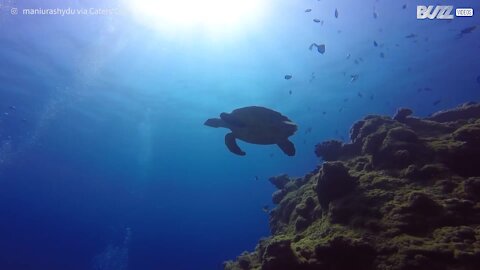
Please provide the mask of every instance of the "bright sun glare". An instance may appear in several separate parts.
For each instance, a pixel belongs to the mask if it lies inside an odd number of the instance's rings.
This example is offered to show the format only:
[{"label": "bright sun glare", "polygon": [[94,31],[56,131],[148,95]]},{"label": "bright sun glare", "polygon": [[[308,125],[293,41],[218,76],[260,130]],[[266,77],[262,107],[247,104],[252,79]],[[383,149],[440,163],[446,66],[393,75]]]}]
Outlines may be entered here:
[{"label": "bright sun glare", "polygon": [[154,28],[163,32],[172,32],[198,30],[206,31],[215,33],[237,31],[253,21],[260,15],[261,7],[263,1],[259,0],[128,0],[127,5],[129,10],[137,20],[149,27]]}]

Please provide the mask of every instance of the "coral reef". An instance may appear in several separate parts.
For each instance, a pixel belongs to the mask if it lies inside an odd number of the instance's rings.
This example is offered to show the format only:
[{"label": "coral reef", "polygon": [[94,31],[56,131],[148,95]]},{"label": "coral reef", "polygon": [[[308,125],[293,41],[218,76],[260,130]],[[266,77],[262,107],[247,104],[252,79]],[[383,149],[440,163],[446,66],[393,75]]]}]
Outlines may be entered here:
[{"label": "coral reef", "polygon": [[316,146],[315,153],[324,160],[323,164],[302,178],[292,179],[285,175],[273,178],[271,182],[279,189],[272,197],[277,207],[270,213],[270,224],[272,236],[261,240],[253,252],[245,252],[234,261],[225,262],[224,269],[229,270],[345,270],[349,269],[408,270],[423,269],[446,270],[471,270],[480,268],[480,104],[468,103],[453,109],[437,113],[427,118],[415,118],[411,110],[403,108],[398,110],[394,117],[378,116],[368,116],[354,124],[351,130],[351,143],[329,141]]}]

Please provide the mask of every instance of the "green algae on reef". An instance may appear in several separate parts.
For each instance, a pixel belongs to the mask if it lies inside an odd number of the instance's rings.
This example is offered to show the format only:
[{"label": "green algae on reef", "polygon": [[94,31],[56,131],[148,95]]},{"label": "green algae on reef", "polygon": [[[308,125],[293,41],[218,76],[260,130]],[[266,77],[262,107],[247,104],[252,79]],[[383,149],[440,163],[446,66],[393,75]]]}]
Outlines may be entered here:
[{"label": "green algae on reef", "polygon": [[393,118],[382,116],[368,116],[354,124],[351,130],[351,143],[345,144],[338,141],[327,141],[316,146],[315,153],[326,162],[302,178],[292,179],[285,175],[271,178],[271,182],[278,188],[271,198],[277,206],[270,214],[270,225],[273,236],[260,240],[254,252],[244,252],[234,261],[225,262],[224,270],[348,270],[352,269],[405,270],[425,269],[444,270],[479,270],[480,261],[480,104],[466,103],[454,109],[440,112],[424,119],[411,116],[413,112],[406,108],[399,109]]}]

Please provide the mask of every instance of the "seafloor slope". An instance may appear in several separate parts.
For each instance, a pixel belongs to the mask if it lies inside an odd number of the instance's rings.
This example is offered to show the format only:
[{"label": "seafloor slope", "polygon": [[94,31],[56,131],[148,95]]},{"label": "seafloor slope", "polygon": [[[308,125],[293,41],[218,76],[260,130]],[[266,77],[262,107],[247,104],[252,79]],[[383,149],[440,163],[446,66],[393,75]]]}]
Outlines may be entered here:
[{"label": "seafloor slope", "polygon": [[279,205],[270,213],[271,238],[261,239],[254,252],[241,254],[236,260],[225,262],[225,270],[253,269],[272,270],[298,270],[321,269],[335,270],[352,269],[388,269],[392,270],[421,269],[438,270],[443,269],[480,270],[480,104],[468,103],[451,110],[439,112],[427,118],[412,117],[410,109],[400,109],[393,118],[384,116],[368,116],[353,125],[350,132],[351,143],[343,144],[338,141],[327,141],[316,146],[315,153],[326,161],[320,167],[300,179],[292,179],[285,176],[274,177],[270,180],[279,190],[273,194],[273,202]]}]

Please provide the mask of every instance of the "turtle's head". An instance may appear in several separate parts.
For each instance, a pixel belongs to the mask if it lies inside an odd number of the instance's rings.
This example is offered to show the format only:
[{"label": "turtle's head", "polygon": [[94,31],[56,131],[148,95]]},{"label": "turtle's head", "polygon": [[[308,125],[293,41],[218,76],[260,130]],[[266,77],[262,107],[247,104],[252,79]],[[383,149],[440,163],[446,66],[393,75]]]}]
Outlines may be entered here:
[{"label": "turtle's head", "polygon": [[226,127],[226,124],[222,119],[218,118],[211,118],[207,120],[206,120],[204,124],[204,125],[216,128],[221,127]]}]

